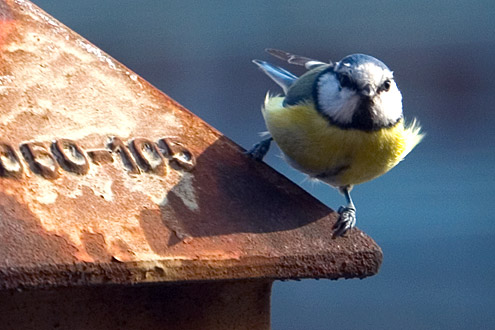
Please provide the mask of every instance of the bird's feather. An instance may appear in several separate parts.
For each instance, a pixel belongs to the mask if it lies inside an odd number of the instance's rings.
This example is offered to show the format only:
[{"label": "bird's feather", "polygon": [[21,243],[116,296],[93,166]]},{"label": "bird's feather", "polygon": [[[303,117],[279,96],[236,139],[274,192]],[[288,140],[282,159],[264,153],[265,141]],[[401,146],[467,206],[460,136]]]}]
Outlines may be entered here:
[{"label": "bird's feather", "polygon": [[284,51],[276,49],[270,48],[266,48],[266,52],[273,56],[283,60],[291,64],[303,66],[307,69],[310,70],[318,66],[323,65],[330,64],[332,63],[327,63],[316,60],[306,57],[294,54]]}]

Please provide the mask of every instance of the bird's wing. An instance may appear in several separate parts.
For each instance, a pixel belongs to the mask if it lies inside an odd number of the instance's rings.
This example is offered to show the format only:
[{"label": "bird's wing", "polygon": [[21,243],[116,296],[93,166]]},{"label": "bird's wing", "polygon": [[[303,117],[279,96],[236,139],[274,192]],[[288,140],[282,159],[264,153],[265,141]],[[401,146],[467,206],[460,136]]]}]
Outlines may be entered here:
[{"label": "bird's wing", "polygon": [[265,51],[271,55],[278,58],[283,60],[291,64],[304,66],[306,69],[310,70],[321,65],[326,65],[330,63],[323,62],[306,57],[289,53],[289,52],[271,48],[267,48]]},{"label": "bird's wing", "polygon": [[282,68],[273,65],[267,62],[258,60],[252,60],[258,67],[262,69],[265,74],[266,74],[284,90],[286,94],[289,88],[298,78],[298,77],[286,70]]}]

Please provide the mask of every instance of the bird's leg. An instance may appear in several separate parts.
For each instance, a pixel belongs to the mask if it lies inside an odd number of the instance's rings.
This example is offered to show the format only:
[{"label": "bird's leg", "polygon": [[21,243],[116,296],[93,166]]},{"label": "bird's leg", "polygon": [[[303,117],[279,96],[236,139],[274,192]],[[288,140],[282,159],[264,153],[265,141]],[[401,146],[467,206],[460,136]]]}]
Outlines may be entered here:
[{"label": "bird's leg", "polygon": [[356,220],[356,209],[353,203],[352,199],[350,195],[351,186],[346,186],[340,188],[346,199],[347,203],[346,207],[341,206],[338,211],[339,217],[337,221],[334,226],[333,237],[343,236],[347,231],[355,226]]},{"label": "bird's leg", "polygon": [[253,146],[250,150],[246,152],[246,154],[257,160],[262,160],[269,150],[271,143],[273,139],[270,135],[268,138],[264,139],[258,143]]}]

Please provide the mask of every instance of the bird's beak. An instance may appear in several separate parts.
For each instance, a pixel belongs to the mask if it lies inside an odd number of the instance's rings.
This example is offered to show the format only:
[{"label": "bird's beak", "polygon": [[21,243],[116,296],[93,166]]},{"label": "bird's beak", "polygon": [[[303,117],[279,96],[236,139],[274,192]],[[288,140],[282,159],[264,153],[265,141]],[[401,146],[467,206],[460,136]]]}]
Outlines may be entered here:
[{"label": "bird's beak", "polygon": [[360,91],[362,95],[368,97],[368,98],[372,98],[376,93],[376,92],[374,88],[371,84],[366,84]]}]

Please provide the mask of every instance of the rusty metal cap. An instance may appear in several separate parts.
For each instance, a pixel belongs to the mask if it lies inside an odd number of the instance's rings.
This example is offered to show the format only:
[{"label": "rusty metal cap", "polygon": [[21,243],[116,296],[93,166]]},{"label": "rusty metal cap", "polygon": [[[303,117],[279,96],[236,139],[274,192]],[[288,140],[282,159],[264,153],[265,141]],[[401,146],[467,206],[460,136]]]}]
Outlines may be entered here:
[{"label": "rusty metal cap", "polygon": [[246,156],[241,148],[118,62],[28,1],[0,0],[0,288],[83,284],[261,278],[281,279],[311,277],[319,278],[364,277],[376,273],[382,260],[381,250],[368,236],[356,229],[346,238],[331,239],[335,213],[269,167]]}]

